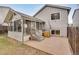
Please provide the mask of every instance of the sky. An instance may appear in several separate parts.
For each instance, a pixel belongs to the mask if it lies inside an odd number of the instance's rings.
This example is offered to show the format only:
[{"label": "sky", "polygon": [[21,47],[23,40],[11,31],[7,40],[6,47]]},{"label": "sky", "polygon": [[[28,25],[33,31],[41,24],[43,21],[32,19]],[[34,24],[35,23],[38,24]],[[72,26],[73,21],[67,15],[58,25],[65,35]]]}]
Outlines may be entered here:
[{"label": "sky", "polygon": [[[15,10],[23,13],[29,15],[33,16],[36,12],[42,8],[45,4],[1,4],[0,6],[6,6],[10,7]],[[79,8],[77,4],[63,4],[64,5],[62,6],[66,6],[71,8],[70,14],[69,12],[68,22],[69,24],[73,23],[72,18],[72,17],[74,10],[75,9]],[[58,4],[61,5],[62,5],[62,4]]]}]

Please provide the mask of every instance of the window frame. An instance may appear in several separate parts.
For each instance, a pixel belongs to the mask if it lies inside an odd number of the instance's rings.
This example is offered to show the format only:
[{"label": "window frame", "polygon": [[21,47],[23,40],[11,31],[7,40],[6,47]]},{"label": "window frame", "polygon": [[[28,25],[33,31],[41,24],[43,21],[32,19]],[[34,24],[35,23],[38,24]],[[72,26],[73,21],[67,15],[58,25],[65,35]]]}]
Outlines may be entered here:
[{"label": "window frame", "polygon": [[14,25],[13,27],[13,22],[10,22],[9,25],[9,31],[13,31],[14,29],[13,30]]},{"label": "window frame", "polygon": [[[60,30],[56,30],[56,35],[60,35]],[[57,32],[58,32],[58,33],[57,34]]]},{"label": "window frame", "polygon": [[[60,18],[60,13],[54,13],[52,14],[51,15],[51,20],[59,20]],[[58,15],[56,16],[55,14],[56,14]]]},{"label": "window frame", "polygon": [[[21,20],[18,20],[14,21],[14,31],[19,32],[23,31],[22,30],[21,24]],[[19,23],[20,21],[20,25]],[[20,26],[20,27],[19,28],[19,26]],[[19,29],[20,29],[20,30],[19,31]]]},{"label": "window frame", "polygon": [[55,30],[51,30],[51,34],[55,34]]},{"label": "window frame", "polygon": [[[60,30],[52,30],[51,29],[51,34],[56,35],[60,35]],[[59,31],[59,34],[57,34],[57,31]],[[53,34],[52,32],[53,31]]]}]

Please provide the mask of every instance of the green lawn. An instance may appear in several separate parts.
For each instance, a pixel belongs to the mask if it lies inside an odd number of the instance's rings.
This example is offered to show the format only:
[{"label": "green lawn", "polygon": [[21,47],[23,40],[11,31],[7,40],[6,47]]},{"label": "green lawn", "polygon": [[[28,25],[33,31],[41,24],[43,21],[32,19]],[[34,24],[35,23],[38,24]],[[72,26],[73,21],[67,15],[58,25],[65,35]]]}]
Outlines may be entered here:
[{"label": "green lawn", "polygon": [[6,35],[0,35],[0,54],[3,55],[24,55],[22,54],[26,55],[30,55],[29,54],[33,55],[46,54],[48,54],[37,49],[35,49],[29,46],[22,44],[21,43],[9,38],[8,39]]},{"label": "green lawn", "polygon": [[[4,35],[5,36],[1,35],[0,36],[0,54],[17,54],[19,52],[16,50],[20,49],[18,50],[24,49],[24,46],[15,42],[16,43],[14,43],[8,40],[10,39],[8,38]],[[22,51],[18,51],[22,53],[24,52]]]}]

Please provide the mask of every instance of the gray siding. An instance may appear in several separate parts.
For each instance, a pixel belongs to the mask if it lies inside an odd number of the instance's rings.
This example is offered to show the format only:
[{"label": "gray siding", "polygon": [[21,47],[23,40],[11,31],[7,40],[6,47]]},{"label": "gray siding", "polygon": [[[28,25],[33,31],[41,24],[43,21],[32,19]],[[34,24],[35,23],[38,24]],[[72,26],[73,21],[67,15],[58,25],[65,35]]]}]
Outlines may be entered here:
[{"label": "gray siding", "polygon": [[[10,37],[19,41],[22,41],[22,32],[12,31],[8,31],[8,37]],[[12,22],[13,22],[17,20],[21,19],[21,16],[17,14],[18,15],[16,15],[13,17]]]},{"label": "gray siding", "polygon": [[73,26],[75,27],[79,27],[79,10],[75,10],[73,18]]},{"label": "gray siding", "polygon": [[20,32],[8,31],[8,37],[10,37],[19,41],[22,41],[22,32]]},{"label": "gray siding", "polygon": [[3,23],[5,19],[7,14],[8,14],[9,9],[8,8],[0,7],[0,23],[2,24]]},{"label": "gray siding", "polygon": [[[67,32],[68,20],[68,14],[67,10],[56,8],[47,7],[44,9],[39,13],[35,16],[35,17],[40,19],[46,22],[45,29],[48,30],[50,29],[49,22],[50,24],[52,29],[51,30],[55,29],[56,31],[56,29],[59,30],[60,30],[60,36],[65,36],[66,37],[67,36]],[[51,20],[51,14],[53,14],[54,13],[60,13],[60,19],[56,20]]]}]

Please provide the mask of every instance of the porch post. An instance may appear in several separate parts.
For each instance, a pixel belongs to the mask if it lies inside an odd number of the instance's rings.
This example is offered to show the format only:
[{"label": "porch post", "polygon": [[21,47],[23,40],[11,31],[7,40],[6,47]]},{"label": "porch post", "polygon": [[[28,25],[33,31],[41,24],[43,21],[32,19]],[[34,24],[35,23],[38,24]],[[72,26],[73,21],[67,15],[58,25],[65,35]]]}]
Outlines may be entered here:
[{"label": "porch post", "polygon": [[24,20],[22,18],[21,22],[22,22],[21,28],[22,26],[22,43],[24,43]]},{"label": "porch post", "polygon": [[34,25],[35,27],[35,33],[36,31],[36,21]]},{"label": "porch post", "polygon": [[[8,32],[12,29],[10,28],[11,26],[9,21],[8,24],[8,29],[7,27]],[[8,35],[7,34],[7,36],[8,36]]]},{"label": "porch post", "polygon": [[31,25],[30,31],[31,39],[32,41],[32,21],[29,22],[31,22],[30,25],[31,23],[30,27]]},{"label": "porch post", "polygon": [[38,24],[39,27],[39,31],[40,29],[40,22],[38,22],[39,26]]}]

